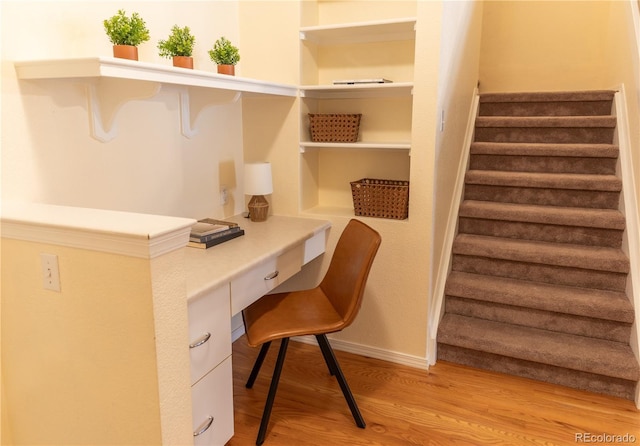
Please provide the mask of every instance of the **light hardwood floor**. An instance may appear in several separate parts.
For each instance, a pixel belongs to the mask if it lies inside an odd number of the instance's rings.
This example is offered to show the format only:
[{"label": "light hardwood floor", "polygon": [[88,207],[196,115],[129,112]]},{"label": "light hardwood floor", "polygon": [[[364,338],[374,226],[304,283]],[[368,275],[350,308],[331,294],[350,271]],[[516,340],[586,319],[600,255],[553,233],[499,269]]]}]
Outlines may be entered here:
[{"label": "light hardwood floor", "polygon": [[[367,424],[365,429],[357,429],[335,379],[329,375],[317,346],[291,341],[289,347],[264,446],[399,445],[541,445],[616,444],[615,440],[625,440],[611,435],[633,435],[636,444],[640,444],[640,413],[633,402],[589,393],[543,383],[441,362],[426,371],[338,351],[336,355]],[[243,336],[233,346],[235,421],[235,435],[227,446],[254,445],[279,343],[274,342],[253,389],[246,389],[244,385],[259,349],[248,347]]]}]

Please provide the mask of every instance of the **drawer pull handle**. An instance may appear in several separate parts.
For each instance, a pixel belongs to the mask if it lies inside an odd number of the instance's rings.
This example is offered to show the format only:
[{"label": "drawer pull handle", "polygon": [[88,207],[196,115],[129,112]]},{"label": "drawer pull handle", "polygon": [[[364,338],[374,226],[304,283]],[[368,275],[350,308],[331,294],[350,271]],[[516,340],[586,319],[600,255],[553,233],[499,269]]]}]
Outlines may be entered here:
[{"label": "drawer pull handle", "polygon": [[267,275],[264,279],[265,280],[272,280],[276,278],[279,274],[279,270],[278,272],[277,270]]},{"label": "drawer pull handle", "polygon": [[196,437],[202,434],[208,430],[211,426],[214,420],[214,416],[210,416],[199,426],[199,430],[193,432],[193,436]]},{"label": "drawer pull handle", "polygon": [[211,336],[211,334],[207,332],[199,338],[194,342],[188,345],[190,349],[200,346],[208,341]]}]

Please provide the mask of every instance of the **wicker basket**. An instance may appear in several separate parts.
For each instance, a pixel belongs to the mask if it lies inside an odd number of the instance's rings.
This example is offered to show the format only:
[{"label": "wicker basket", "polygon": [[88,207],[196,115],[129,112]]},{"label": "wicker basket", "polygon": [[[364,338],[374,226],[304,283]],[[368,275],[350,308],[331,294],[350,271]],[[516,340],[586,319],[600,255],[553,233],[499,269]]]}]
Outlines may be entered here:
[{"label": "wicker basket", "polygon": [[409,181],[402,181],[365,178],[357,181],[351,182],[351,187],[353,199],[355,215],[361,216],[396,219],[402,220],[408,218]]},{"label": "wicker basket", "polygon": [[358,139],[359,127],[362,114],[309,114],[309,115],[311,141],[316,142],[356,142]]}]

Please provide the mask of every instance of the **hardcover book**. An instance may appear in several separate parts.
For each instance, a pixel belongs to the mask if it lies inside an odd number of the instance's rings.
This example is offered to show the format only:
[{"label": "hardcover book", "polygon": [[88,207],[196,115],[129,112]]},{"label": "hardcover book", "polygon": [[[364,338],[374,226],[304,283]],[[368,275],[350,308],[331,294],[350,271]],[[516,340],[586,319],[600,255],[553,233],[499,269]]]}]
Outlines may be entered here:
[{"label": "hardcover book", "polygon": [[217,245],[229,240],[242,236],[246,232],[238,227],[233,231],[206,241],[205,242],[189,241],[187,246],[200,249],[206,249]]},{"label": "hardcover book", "polygon": [[200,242],[202,243],[219,238],[225,237],[231,234],[236,233],[243,230],[239,226],[235,226],[226,229],[203,236],[197,236],[191,235],[189,240],[193,242]]},{"label": "hardcover book", "polygon": [[202,221],[199,221],[192,226],[190,235],[193,237],[202,237],[206,236],[229,229],[229,225],[223,224],[206,222]]}]

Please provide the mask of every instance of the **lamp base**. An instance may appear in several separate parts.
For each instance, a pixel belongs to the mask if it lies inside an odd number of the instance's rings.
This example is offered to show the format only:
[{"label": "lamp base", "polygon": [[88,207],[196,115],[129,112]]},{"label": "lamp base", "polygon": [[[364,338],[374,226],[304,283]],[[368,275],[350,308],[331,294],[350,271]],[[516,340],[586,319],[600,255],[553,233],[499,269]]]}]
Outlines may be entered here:
[{"label": "lamp base", "polygon": [[263,195],[253,195],[248,204],[249,214],[250,220],[254,222],[262,222],[267,220],[268,212],[269,208],[269,204]]}]

